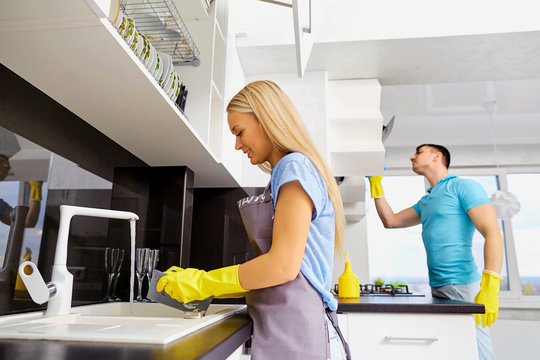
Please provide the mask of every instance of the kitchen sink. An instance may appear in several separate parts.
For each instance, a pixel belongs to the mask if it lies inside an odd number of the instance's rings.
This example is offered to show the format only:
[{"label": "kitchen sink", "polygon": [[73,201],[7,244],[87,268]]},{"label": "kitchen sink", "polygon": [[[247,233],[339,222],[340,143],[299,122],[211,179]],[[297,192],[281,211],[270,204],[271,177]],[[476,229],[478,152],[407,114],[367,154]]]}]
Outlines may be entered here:
[{"label": "kitchen sink", "polygon": [[232,305],[216,304],[210,305],[205,316],[197,319],[184,319],[184,312],[159,303],[141,303],[113,302],[71,308],[71,313],[67,315],[48,315],[44,312],[37,312],[0,316],[0,338],[7,339],[33,339],[75,341],[108,342],[160,344],[166,344],[241,311],[245,309],[245,305]]}]

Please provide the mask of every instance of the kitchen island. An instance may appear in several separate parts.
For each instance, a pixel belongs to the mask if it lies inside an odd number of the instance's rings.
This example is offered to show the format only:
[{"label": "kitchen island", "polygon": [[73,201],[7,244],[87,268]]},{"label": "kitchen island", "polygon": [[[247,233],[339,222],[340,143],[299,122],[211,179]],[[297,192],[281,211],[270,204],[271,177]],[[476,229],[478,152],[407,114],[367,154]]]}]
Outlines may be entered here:
[{"label": "kitchen island", "polygon": [[[389,358],[398,352],[400,358],[423,358],[435,351],[459,350],[460,356],[451,356],[453,353],[438,353],[438,358],[477,359],[472,314],[485,311],[482,305],[432,298],[431,296],[419,297],[383,296],[363,296],[358,299],[339,299],[338,314],[341,328],[350,345],[354,358],[360,358],[368,354],[376,353],[378,359]],[[250,338],[252,330],[252,324],[247,312],[243,311],[204,328],[168,345],[151,345],[33,340],[0,340],[0,359],[30,359],[34,360],[133,359],[225,359],[232,354]],[[230,299],[228,300],[215,300],[215,303],[241,303],[243,299]]]}]

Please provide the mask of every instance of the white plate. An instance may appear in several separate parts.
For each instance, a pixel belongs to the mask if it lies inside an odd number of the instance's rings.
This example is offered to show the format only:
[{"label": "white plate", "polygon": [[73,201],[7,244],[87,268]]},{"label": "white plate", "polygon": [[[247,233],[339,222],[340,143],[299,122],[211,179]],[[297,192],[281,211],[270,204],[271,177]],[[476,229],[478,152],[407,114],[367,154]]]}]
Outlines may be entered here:
[{"label": "white plate", "polygon": [[157,49],[156,51],[154,47],[153,50],[153,54],[152,56],[153,58],[148,69],[152,75],[152,77],[156,69],[157,65]]},{"label": "white plate", "polygon": [[173,84],[175,72],[173,67],[170,71],[169,69],[169,75],[163,85],[164,86],[162,86],[166,94],[168,95],[171,88]]},{"label": "white plate", "polygon": [[135,54],[137,56],[139,56],[142,51],[142,50],[144,43],[142,36],[136,31],[134,33],[134,37],[131,46],[130,46],[132,50]]},{"label": "white plate", "polygon": [[158,81],[163,71],[163,60],[161,57],[159,52],[156,53],[157,59],[157,61],[156,68],[153,75],[156,80],[157,81]]},{"label": "white plate", "polygon": [[120,10],[116,18],[116,20],[113,24],[114,27],[118,30],[125,16]]},{"label": "white plate", "polygon": [[174,81],[171,87],[171,88],[168,93],[168,97],[172,99],[172,98],[175,93],[178,86],[179,80],[177,75],[175,71],[174,77]]},{"label": "white plate", "polygon": [[162,60],[163,65],[162,69],[162,73],[160,75],[160,79],[159,77],[158,82],[162,87],[166,81],[167,79],[168,81],[168,75],[172,66],[172,58],[169,54],[161,52],[159,52],[159,54]]},{"label": "white plate", "polygon": [[148,40],[145,36],[141,34],[140,38],[142,49],[141,47],[141,52],[138,56],[137,54],[138,58],[143,62],[144,65],[144,58],[146,55],[147,50],[148,52]]},{"label": "white plate", "polygon": [[123,37],[123,35],[126,29],[127,25],[127,16],[123,15],[122,15],[121,19],[120,24],[117,29],[120,35]]},{"label": "white plate", "polygon": [[156,51],[152,44],[150,42],[149,44],[149,48],[150,48],[149,52],[149,56],[148,56],[145,64],[148,70],[149,69],[152,73],[152,67],[154,64],[156,57]]},{"label": "white plate", "polygon": [[135,25],[133,19],[132,19],[128,17],[127,19],[128,23],[127,24],[126,29],[123,34],[124,39],[129,46],[131,46],[134,37],[135,29]]},{"label": "white plate", "polygon": [[144,64],[146,60],[146,56],[149,50],[149,42],[146,36],[142,35],[143,42],[143,46],[140,56],[139,54],[139,58],[143,63]]}]

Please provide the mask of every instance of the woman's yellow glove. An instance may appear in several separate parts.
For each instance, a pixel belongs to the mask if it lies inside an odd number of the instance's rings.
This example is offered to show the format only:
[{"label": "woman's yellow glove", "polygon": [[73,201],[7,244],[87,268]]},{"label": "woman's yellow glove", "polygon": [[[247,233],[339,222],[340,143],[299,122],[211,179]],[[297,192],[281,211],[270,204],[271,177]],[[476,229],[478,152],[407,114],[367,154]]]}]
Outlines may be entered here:
[{"label": "woman's yellow glove", "polygon": [[158,292],[164,291],[172,298],[183,303],[187,303],[196,300],[203,300],[211,296],[219,298],[242,297],[247,290],[243,289],[239,283],[238,274],[238,269],[239,265],[236,265],[214,270],[208,272],[192,268],[183,269],[178,267],[172,267],[167,270],[164,276],[159,279],[156,288]]},{"label": "woman's yellow glove", "polygon": [[481,322],[483,327],[490,326],[495,322],[498,316],[499,302],[498,294],[500,289],[500,283],[503,278],[498,274],[492,271],[484,270],[483,273],[481,283],[481,289],[474,299],[475,303],[482,304],[485,306],[485,314],[476,314],[476,324],[479,326]]},{"label": "woman's yellow glove", "polygon": [[41,201],[42,199],[42,181],[28,181],[29,184],[31,189],[30,198],[30,200],[37,201]]},{"label": "woman's yellow glove", "polygon": [[373,198],[377,198],[384,197],[384,193],[381,182],[383,177],[384,176],[371,176],[369,177],[371,196]]}]

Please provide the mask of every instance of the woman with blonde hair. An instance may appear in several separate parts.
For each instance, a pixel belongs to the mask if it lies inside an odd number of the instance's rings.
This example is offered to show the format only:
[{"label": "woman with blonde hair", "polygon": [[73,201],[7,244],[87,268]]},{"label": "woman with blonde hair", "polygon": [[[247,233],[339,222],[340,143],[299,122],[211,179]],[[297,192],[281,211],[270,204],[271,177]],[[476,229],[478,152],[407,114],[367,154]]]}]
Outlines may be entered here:
[{"label": "woman with blonde hair", "polygon": [[316,148],[301,117],[293,103],[281,88],[271,81],[256,81],[245,86],[230,102],[227,108],[229,128],[236,137],[235,149],[245,152],[251,163],[272,174],[264,194],[240,200],[239,207],[248,236],[258,256],[248,262],[207,272],[195,269],[168,269],[167,274],[159,280],[157,291],[165,290],[171,297],[184,302],[203,299],[209,296],[224,297],[245,296],[253,324],[252,359],[350,359],[350,353],[337,324],[337,301],[330,291],[334,253],[340,254],[343,240],[344,219],[342,202],[336,182],[327,165]]}]

